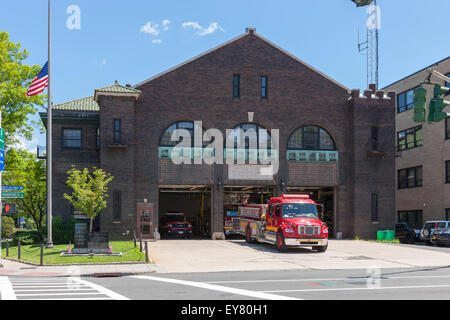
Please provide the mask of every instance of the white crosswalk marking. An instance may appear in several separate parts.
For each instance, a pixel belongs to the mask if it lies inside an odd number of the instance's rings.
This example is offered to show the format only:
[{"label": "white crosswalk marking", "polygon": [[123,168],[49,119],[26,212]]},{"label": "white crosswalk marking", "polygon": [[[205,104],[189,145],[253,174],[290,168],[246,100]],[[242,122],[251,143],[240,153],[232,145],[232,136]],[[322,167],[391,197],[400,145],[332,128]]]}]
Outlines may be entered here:
[{"label": "white crosswalk marking", "polygon": [[117,293],[103,287],[77,277],[59,278],[32,278],[0,277],[0,300],[88,300],[128,300],[127,298]]}]

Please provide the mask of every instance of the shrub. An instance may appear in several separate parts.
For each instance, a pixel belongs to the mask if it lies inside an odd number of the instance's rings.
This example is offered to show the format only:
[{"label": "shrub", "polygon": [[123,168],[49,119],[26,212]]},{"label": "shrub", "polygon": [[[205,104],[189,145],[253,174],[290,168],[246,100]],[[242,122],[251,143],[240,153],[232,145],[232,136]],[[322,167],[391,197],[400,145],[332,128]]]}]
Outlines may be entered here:
[{"label": "shrub", "polygon": [[59,244],[69,244],[69,242],[73,243],[74,241],[74,228],[75,220],[73,219],[69,222],[64,222],[62,216],[57,216],[53,218],[53,243],[58,245]]},{"label": "shrub", "polygon": [[16,232],[15,223],[13,218],[4,216],[5,217],[1,217],[2,222],[1,237],[4,238],[10,239],[13,238]]},{"label": "shrub", "polygon": [[12,245],[17,246],[19,239],[22,245],[27,245],[38,244],[42,242],[43,240],[42,234],[36,230],[27,230],[17,229],[12,242]]}]

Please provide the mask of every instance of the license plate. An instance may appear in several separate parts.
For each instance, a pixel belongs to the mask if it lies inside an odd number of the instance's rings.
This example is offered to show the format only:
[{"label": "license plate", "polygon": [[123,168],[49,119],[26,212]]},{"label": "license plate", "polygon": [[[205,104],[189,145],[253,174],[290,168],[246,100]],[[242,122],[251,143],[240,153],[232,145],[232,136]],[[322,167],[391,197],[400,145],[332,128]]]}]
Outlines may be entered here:
[{"label": "license plate", "polygon": [[322,243],[322,240],[316,239],[297,239],[298,244],[299,243],[304,242],[316,242],[320,244]]}]

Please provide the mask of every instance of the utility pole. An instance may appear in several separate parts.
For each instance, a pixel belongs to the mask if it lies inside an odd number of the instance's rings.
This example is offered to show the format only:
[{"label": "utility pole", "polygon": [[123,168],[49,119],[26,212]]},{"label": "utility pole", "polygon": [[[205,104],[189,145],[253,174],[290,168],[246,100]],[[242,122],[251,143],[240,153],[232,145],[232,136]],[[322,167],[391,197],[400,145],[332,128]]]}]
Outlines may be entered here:
[{"label": "utility pole", "polygon": [[48,92],[47,129],[47,152],[46,156],[47,162],[47,243],[46,248],[53,248],[52,231],[52,119],[52,108],[51,85],[51,0],[49,0],[48,3]]}]

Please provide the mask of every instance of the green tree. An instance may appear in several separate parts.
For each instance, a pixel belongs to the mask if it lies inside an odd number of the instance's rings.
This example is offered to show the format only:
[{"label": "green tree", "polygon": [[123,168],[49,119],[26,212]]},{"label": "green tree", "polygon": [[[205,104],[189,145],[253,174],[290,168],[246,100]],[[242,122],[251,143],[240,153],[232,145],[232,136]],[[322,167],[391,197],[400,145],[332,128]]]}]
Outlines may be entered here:
[{"label": "green tree", "polygon": [[28,116],[36,114],[39,106],[43,106],[46,101],[46,95],[41,94],[31,97],[24,96],[28,88],[32,81],[43,67],[38,65],[29,66],[22,63],[28,57],[29,53],[25,50],[21,50],[21,43],[11,43],[8,32],[0,32],[0,110],[2,113],[2,128],[6,131],[5,143],[10,146],[18,142],[17,135],[20,135],[30,141],[32,137],[33,127]]},{"label": "green tree", "polygon": [[83,214],[89,217],[90,221],[90,232],[92,232],[94,218],[107,206],[107,199],[108,184],[113,180],[112,176],[101,169],[93,168],[92,174],[86,167],[82,171],[73,167],[68,173],[67,185],[73,189],[72,195],[64,194],[64,197],[72,204],[74,208],[78,210]]},{"label": "green tree", "polygon": [[45,221],[46,213],[46,166],[44,160],[38,160],[34,154],[24,150],[9,149],[6,154],[5,167],[6,173],[3,174],[3,185],[25,186],[25,197],[22,199],[16,199],[12,200],[17,206],[19,215],[25,219],[32,220],[37,230],[40,230]]},{"label": "green tree", "polygon": [[4,216],[0,218],[2,219],[2,224],[1,237],[4,238],[11,239],[13,238],[16,231],[15,224],[13,218]]}]

